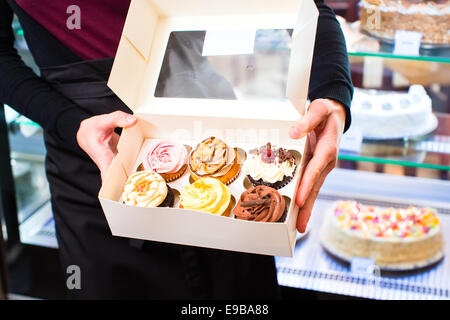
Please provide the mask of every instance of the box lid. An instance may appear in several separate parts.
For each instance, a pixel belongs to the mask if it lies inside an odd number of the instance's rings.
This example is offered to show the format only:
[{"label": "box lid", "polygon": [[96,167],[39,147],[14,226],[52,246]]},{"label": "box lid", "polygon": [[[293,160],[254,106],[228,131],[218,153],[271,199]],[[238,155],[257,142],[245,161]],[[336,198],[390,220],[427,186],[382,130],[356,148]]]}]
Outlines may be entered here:
[{"label": "box lid", "polygon": [[[228,116],[244,111],[248,116],[257,115],[264,118],[281,117],[292,119],[292,110],[297,110],[297,114],[303,114],[306,103],[318,14],[313,0],[226,0],[132,0],[109,80],[108,85],[128,107],[136,113],[142,112],[176,114],[180,113],[180,105],[188,108],[191,115],[204,115],[206,111],[209,115]],[[194,100],[154,97],[170,34],[175,31],[206,31],[227,29],[241,30],[258,29],[293,29],[285,93],[286,101],[282,104],[286,105],[286,112],[280,112],[280,108],[270,103],[257,103],[253,101],[208,99],[201,99],[198,104]],[[214,104],[221,108],[210,108]]]}]

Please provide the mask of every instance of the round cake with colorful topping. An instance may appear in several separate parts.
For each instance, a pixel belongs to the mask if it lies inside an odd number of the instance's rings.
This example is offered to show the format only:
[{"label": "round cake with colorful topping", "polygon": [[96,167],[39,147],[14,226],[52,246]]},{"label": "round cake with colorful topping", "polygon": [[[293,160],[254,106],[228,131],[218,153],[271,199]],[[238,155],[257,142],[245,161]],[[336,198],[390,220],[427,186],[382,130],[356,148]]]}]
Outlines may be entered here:
[{"label": "round cake with colorful topping", "polygon": [[428,265],[439,260],[443,257],[443,241],[438,214],[433,208],[419,208],[411,206],[404,208],[392,208],[364,205],[355,201],[337,201],[331,211],[327,213],[321,235],[322,245],[331,253],[338,257],[348,261],[355,257],[372,258],[379,267],[390,269],[410,269]]}]

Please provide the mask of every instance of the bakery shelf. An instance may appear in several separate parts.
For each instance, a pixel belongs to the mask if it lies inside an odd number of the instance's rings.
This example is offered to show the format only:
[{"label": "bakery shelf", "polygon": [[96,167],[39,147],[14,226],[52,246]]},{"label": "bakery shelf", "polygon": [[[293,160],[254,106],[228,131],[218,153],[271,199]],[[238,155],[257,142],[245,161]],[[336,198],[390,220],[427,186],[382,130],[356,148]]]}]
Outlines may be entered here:
[{"label": "bakery shelf", "polygon": [[389,140],[371,140],[363,139],[361,147],[359,152],[348,151],[341,148],[338,159],[343,160],[368,162],[384,164],[394,164],[409,167],[424,168],[440,170],[450,170],[450,115],[442,113],[435,113],[438,120],[438,127],[431,134],[420,137]]}]

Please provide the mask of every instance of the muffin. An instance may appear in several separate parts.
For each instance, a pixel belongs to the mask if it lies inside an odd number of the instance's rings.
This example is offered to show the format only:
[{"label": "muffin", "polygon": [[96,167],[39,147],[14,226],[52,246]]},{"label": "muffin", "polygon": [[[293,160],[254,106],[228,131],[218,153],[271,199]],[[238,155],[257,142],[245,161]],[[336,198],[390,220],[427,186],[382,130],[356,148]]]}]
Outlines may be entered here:
[{"label": "muffin", "polygon": [[278,191],[270,187],[262,185],[258,185],[247,190],[242,193],[238,202],[233,211],[235,218],[243,220],[267,222],[282,222],[285,220],[287,211],[285,200]]},{"label": "muffin", "polygon": [[189,185],[185,186],[184,190],[181,195],[181,199],[180,208],[190,209],[218,215],[227,216],[230,214],[232,204],[230,191],[223,183],[216,179],[212,178],[202,178]]},{"label": "muffin", "polygon": [[268,143],[264,146],[250,151],[249,152],[243,166],[243,171],[253,186],[261,185],[265,185],[273,188],[278,189],[288,184],[292,179],[295,173],[296,165],[293,155],[287,150],[283,148],[278,148]]},{"label": "muffin", "polygon": [[155,140],[150,142],[147,148],[144,152],[145,156],[142,163],[138,166],[138,171],[145,170],[153,171],[159,174],[164,178],[166,182],[170,182],[180,177],[185,172],[187,165],[188,154],[185,146],[178,142],[169,140]]},{"label": "muffin", "polygon": [[166,183],[162,176],[155,172],[147,170],[143,171],[140,171],[133,174],[129,177],[124,187],[122,195],[122,199],[125,204],[141,207],[172,207],[174,204],[174,195],[173,191]]},{"label": "muffin", "polygon": [[240,164],[238,160],[238,155],[236,150],[228,146],[222,141],[215,137],[211,137],[204,140],[193,149],[190,155],[189,164],[191,172],[191,176],[194,181],[205,177],[209,177],[217,179],[227,185],[234,181],[238,175],[240,170]]}]

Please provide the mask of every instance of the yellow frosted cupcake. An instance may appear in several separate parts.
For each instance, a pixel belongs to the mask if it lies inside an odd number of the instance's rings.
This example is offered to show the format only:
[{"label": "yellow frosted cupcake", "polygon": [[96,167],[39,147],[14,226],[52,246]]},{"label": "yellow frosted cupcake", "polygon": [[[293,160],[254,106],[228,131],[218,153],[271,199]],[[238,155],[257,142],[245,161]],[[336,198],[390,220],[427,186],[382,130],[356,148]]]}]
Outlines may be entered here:
[{"label": "yellow frosted cupcake", "polygon": [[151,171],[140,171],[130,175],[124,187],[122,195],[122,199],[125,204],[141,207],[172,207],[174,203],[174,194],[171,188],[167,184],[165,180],[158,173]]},{"label": "yellow frosted cupcake", "polygon": [[216,179],[212,178],[200,178],[192,184],[185,186],[183,193],[181,195],[181,199],[180,208],[190,209],[218,215],[228,216],[231,209],[231,194],[228,188],[223,183]]}]

